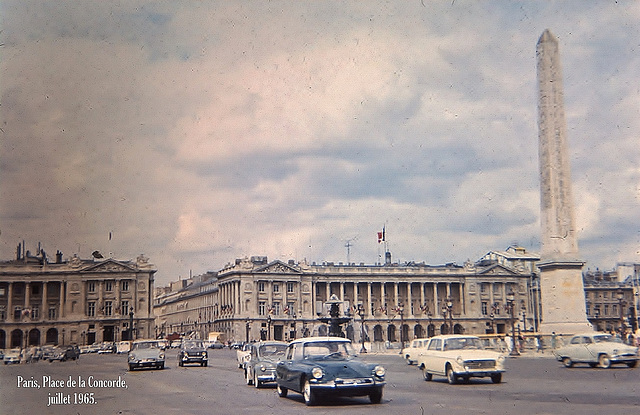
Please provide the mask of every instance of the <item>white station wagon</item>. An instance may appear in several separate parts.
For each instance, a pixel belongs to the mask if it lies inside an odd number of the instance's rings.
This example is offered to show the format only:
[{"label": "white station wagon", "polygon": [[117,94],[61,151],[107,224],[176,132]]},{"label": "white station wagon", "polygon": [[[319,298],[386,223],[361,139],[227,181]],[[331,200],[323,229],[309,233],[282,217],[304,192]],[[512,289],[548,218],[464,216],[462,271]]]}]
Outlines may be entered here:
[{"label": "white station wagon", "polygon": [[576,363],[586,363],[593,367],[609,368],[612,364],[625,364],[631,368],[636,367],[639,358],[638,353],[638,348],[624,344],[618,339],[607,333],[592,332],[588,333],[577,334],[572,337],[568,345],[560,348],[555,351],[556,358],[563,363],[565,367],[571,367]]},{"label": "white station wagon", "polygon": [[504,355],[498,352],[484,349],[482,342],[478,337],[466,335],[441,335],[432,337],[427,345],[418,358],[418,367],[422,370],[424,379],[430,381],[434,375],[446,376],[450,384],[454,384],[461,380],[467,382],[472,377],[490,377],[493,383],[501,383],[502,375],[505,371],[504,364],[506,359]]}]

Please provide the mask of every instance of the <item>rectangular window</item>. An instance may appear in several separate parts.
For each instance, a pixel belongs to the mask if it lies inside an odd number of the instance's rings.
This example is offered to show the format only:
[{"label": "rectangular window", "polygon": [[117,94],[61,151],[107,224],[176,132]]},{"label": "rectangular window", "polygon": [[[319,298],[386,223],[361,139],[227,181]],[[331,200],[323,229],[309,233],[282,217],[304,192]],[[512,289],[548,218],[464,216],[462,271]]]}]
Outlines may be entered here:
[{"label": "rectangular window", "polygon": [[482,315],[487,315],[488,313],[488,306],[487,302],[482,301],[484,302],[481,303],[481,311]]},{"label": "rectangular window", "polygon": [[31,317],[34,321],[35,320],[39,319],[39,307],[32,307],[31,312]]},{"label": "rectangular window", "polygon": [[95,288],[95,281],[88,281],[87,284],[87,291],[90,293],[95,293],[96,289]]},{"label": "rectangular window", "polygon": [[266,314],[266,304],[264,301],[260,301],[258,305],[258,314],[262,316]]},{"label": "rectangular window", "polygon": [[105,315],[107,316],[111,316],[112,314],[112,301],[105,301],[104,312]]},{"label": "rectangular window", "polygon": [[492,311],[495,316],[500,315],[501,311],[501,306],[499,302],[495,302],[492,308]]},{"label": "rectangular window", "polygon": [[6,311],[5,306],[0,306],[0,321],[2,321],[6,320]]},{"label": "rectangular window", "polygon": [[121,283],[121,290],[124,291],[129,291],[129,280],[122,280]]},{"label": "rectangular window", "polygon": [[16,306],[15,308],[14,306],[14,320],[19,320],[21,319],[22,309],[20,306]]},{"label": "rectangular window", "polygon": [[610,305],[606,304],[604,306],[604,315],[609,315],[609,306]]},{"label": "rectangular window", "polygon": [[87,316],[91,317],[95,317],[95,302],[91,301],[87,303]]},{"label": "rectangular window", "polygon": [[480,283],[480,292],[482,293],[486,293],[487,291],[487,283]]},{"label": "rectangular window", "polygon": [[105,281],[105,289],[108,293],[109,292],[113,291],[113,282],[111,281]]},{"label": "rectangular window", "polygon": [[280,306],[280,302],[274,302],[273,305],[273,314],[276,315],[280,315],[281,308]]},{"label": "rectangular window", "polygon": [[54,320],[57,318],[57,314],[56,309],[55,307],[50,307],[48,310],[48,319],[50,320]]},{"label": "rectangular window", "polygon": [[121,302],[121,314],[126,316],[129,312],[129,301],[125,300]]},{"label": "rectangular window", "polygon": [[294,293],[294,283],[292,282],[288,282],[287,285],[287,292],[290,293]]},{"label": "rectangular window", "polygon": [[261,292],[265,292],[265,283],[263,282],[258,282],[258,291]]},{"label": "rectangular window", "polygon": [[278,283],[274,283],[273,286],[273,292],[276,293],[280,292],[279,288],[279,284]]}]

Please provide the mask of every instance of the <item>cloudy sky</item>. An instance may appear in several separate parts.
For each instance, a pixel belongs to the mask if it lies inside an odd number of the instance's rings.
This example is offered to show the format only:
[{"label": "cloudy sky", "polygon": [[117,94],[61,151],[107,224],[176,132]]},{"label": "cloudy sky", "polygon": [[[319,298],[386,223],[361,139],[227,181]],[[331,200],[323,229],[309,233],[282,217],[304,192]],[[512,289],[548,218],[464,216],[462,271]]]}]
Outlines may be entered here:
[{"label": "cloudy sky", "polygon": [[640,261],[640,3],[629,1],[498,2],[478,1],[193,2],[29,2],[0,0],[0,259],[13,259],[19,241],[34,253],[39,243],[52,258],[57,250],[87,258],[96,250],[119,259],[133,259],[142,252],[158,267],[157,285],[216,269],[240,257],[265,254],[269,259],[377,263],[383,250],[375,235],[384,228],[394,261],[424,261],[430,264],[475,260],[490,250],[502,250],[514,242],[538,253],[540,245],[536,75],[535,47],[540,34],[548,27],[560,41],[580,252],[590,268],[612,269],[618,261]]}]

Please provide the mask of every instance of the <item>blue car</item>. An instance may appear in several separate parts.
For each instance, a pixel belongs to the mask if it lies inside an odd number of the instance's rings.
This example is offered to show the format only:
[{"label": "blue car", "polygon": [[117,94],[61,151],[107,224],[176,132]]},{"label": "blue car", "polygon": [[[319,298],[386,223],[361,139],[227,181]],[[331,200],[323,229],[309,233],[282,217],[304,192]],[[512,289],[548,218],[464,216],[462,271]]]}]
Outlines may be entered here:
[{"label": "blue car", "polygon": [[350,340],[337,337],[310,337],[292,341],[289,345],[283,359],[276,365],[276,380],[278,395],[285,398],[290,390],[302,394],[306,405],[310,406],[316,404],[320,398],[329,398],[337,396],[368,396],[371,402],[376,404],[381,402],[385,380],[385,370],[382,366],[363,362],[357,357]]}]

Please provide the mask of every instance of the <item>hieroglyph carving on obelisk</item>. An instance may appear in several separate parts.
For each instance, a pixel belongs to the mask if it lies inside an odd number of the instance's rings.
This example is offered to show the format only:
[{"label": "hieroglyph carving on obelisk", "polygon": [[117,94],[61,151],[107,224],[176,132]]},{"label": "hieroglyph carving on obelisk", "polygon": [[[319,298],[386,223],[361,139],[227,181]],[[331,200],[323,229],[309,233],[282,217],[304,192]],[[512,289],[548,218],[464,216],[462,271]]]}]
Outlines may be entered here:
[{"label": "hieroglyph carving on obelisk", "polygon": [[539,264],[542,313],[541,331],[568,334],[583,330],[591,330],[591,325],[587,322],[582,269],[584,262],[579,260],[571,185],[570,165],[563,94],[562,77],[558,41],[549,30],[545,30],[537,43],[537,69],[539,94],[538,113],[541,208],[541,260]]}]

